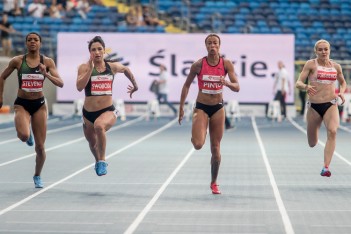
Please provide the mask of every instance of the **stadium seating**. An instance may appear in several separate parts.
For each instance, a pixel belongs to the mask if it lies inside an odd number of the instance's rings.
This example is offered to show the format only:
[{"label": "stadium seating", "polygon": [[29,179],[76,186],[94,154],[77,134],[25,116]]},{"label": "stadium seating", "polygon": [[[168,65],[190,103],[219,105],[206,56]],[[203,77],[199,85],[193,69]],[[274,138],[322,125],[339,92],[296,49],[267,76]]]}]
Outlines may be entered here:
[{"label": "stadium seating", "polygon": [[[195,32],[233,33],[288,34],[295,34],[295,60],[305,60],[311,58],[314,44],[317,40],[322,38],[330,41],[332,45],[332,58],[339,60],[351,60],[351,2],[347,0],[271,0],[250,1],[232,0],[219,1],[193,0],[189,1],[179,0],[163,0],[156,3],[155,10],[169,18],[186,18],[189,25],[195,25]],[[24,35],[31,31],[36,31],[46,37],[55,39],[58,32],[114,32],[161,33],[167,32],[167,25],[154,27],[150,26],[131,27],[126,25],[124,21],[126,12],[118,12],[118,6],[104,6],[92,5],[91,11],[87,15],[87,19],[82,19],[78,13],[74,11],[68,12],[64,19],[53,19],[48,16],[40,19],[19,16],[8,18],[15,29]],[[56,44],[52,43],[44,49],[44,53],[52,54],[56,53]],[[23,48],[23,41],[14,38],[14,48]],[[140,4],[150,4],[149,0],[140,0]],[[47,5],[51,5],[51,0],[45,0]],[[0,11],[4,5],[0,3]],[[126,4],[123,9],[129,9]],[[33,1],[28,0],[27,5]]]}]

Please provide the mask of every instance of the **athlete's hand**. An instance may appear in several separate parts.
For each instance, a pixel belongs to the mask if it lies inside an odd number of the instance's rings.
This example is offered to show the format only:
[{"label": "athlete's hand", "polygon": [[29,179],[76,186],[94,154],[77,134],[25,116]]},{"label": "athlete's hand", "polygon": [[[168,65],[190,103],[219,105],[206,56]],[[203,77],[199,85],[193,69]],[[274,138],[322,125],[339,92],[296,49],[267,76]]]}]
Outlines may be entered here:
[{"label": "athlete's hand", "polygon": [[46,76],[47,75],[46,66],[44,64],[40,63],[39,66],[39,70],[42,75]]},{"label": "athlete's hand", "polygon": [[93,63],[95,56],[93,52],[90,53],[90,57],[88,63],[88,64],[90,68],[94,68],[94,61]]},{"label": "athlete's hand", "polygon": [[316,94],[317,90],[316,91],[315,86],[309,85],[308,84],[306,91],[310,96],[314,96]]},{"label": "athlete's hand", "polygon": [[3,103],[4,102],[0,101],[0,110],[2,107]]},{"label": "athlete's hand", "polygon": [[181,124],[181,122],[183,118],[184,114],[184,109],[180,107],[179,110],[179,115],[178,120],[180,126]]},{"label": "athlete's hand", "polygon": [[338,97],[340,98],[342,102],[341,101],[341,105],[343,105],[345,101],[344,94],[342,93],[338,93]]},{"label": "athlete's hand", "polygon": [[127,90],[128,88],[128,92],[126,92],[130,94],[130,98],[132,98],[132,94],[139,89],[138,88],[138,87],[130,85],[128,85]]},{"label": "athlete's hand", "polygon": [[224,86],[228,86],[228,83],[222,75],[220,78],[221,85],[222,84]]}]

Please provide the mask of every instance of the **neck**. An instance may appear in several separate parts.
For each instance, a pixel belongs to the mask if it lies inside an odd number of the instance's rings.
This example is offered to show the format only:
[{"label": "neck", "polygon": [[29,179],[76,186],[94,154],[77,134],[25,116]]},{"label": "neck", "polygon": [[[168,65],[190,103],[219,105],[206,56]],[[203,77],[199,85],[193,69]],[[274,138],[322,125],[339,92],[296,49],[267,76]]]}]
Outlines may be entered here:
[{"label": "neck", "polygon": [[39,55],[40,54],[39,51],[28,51],[27,54],[27,56],[31,57],[35,57]]},{"label": "neck", "polygon": [[219,54],[213,55],[209,54],[207,57],[208,64],[209,63],[212,65],[216,65],[219,61],[220,57]]},{"label": "neck", "polygon": [[99,72],[103,72],[106,68],[105,69],[105,64],[101,62],[96,63],[93,65],[95,65],[95,69]]},{"label": "neck", "polygon": [[329,63],[329,59],[327,58],[325,59],[317,58],[318,63],[324,66],[328,65]]}]

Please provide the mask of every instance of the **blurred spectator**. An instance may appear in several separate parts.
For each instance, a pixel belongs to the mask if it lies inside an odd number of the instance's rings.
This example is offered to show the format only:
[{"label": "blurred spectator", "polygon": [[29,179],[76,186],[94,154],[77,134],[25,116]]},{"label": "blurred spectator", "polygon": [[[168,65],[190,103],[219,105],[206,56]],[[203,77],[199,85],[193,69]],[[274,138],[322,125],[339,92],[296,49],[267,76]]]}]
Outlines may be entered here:
[{"label": "blurred spectator", "polygon": [[49,9],[49,14],[51,18],[64,18],[65,14],[65,12],[63,8],[62,4],[60,4],[52,3]]},{"label": "blurred spectator", "polygon": [[33,17],[36,18],[41,18],[43,17],[47,7],[46,6],[44,3],[44,0],[33,0],[33,2],[28,5],[28,14]]},{"label": "blurred spectator", "polygon": [[144,24],[143,19],[142,10],[140,5],[134,5],[136,6],[131,6],[127,14],[126,15],[126,22],[128,26],[140,26]]},{"label": "blurred spectator", "polygon": [[168,84],[168,77],[169,75],[165,66],[161,64],[159,67],[160,69],[159,80],[157,81],[158,85],[158,89],[157,98],[159,102],[159,103],[163,103],[168,105],[169,107],[173,112],[175,117],[177,116],[177,110],[168,100],[169,85]]},{"label": "blurred spectator", "polygon": [[252,25],[248,23],[242,28],[241,32],[245,34],[247,34],[252,33],[253,29]]},{"label": "blurred spectator", "polygon": [[144,22],[147,25],[152,26],[156,26],[160,24],[159,20],[156,16],[155,12],[147,5],[143,5],[142,7],[142,11]]},{"label": "blurred spectator", "polygon": [[3,13],[7,14],[8,15],[14,16],[15,9],[17,1],[18,0],[2,0],[4,1],[3,4]]},{"label": "blurred spectator", "polygon": [[25,14],[25,12],[26,0],[14,0],[16,1],[15,4],[15,8],[14,15],[17,16],[24,16]]},{"label": "blurred spectator", "polygon": [[64,9],[62,10],[66,10],[67,2],[67,0],[52,0],[52,5],[56,5],[57,6],[62,5],[60,6]]},{"label": "blurred spectator", "polygon": [[286,104],[285,99],[287,94],[290,95],[290,91],[291,87],[289,82],[288,79],[288,73],[283,62],[279,60],[278,65],[279,70],[275,75],[275,80],[274,84],[273,91],[275,94],[274,100],[278,100],[280,103],[281,109],[281,113],[284,118],[286,117]]},{"label": "blurred spectator", "polygon": [[67,0],[66,5],[66,10],[69,11],[74,10],[76,7],[78,3],[78,1],[76,0]]},{"label": "blurred spectator", "polygon": [[88,0],[78,0],[77,4],[75,9],[76,9],[79,15],[84,19],[88,18],[87,17],[86,15],[90,10],[91,8],[89,3]]},{"label": "blurred spectator", "polygon": [[3,14],[1,24],[0,22],[1,38],[1,42],[4,56],[10,56],[12,48],[12,43],[10,35],[10,33],[16,32],[15,31],[10,23],[9,21],[8,23],[8,18],[7,14]]}]

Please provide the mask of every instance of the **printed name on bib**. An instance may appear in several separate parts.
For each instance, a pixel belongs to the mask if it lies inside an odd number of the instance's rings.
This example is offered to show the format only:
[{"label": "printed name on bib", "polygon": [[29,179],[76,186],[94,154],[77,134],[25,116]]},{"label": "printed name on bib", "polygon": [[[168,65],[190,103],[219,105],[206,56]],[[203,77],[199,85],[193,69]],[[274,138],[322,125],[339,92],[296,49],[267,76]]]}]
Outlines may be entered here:
[{"label": "printed name on bib", "polygon": [[337,73],[335,69],[331,68],[318,67],[317,78],[317,82],[321,83],[330,84],[334,82],[337,78]]},{"label": "printed name on bib", "polygon": [[111,75],[98,75],[96,76],[92,76],[91,79],[91,94],[94,95],[112,95],[112,88],[113,76]]},{"label": "printed name on bib", "polygon": [[22,81],[21,88],[26,92],[41,92],[43,89],[44,76],[41,74],[22,74]]},{"label": "printed name on bib", "polygon": [[222,76],[208,75],[203,75],[202,81],[203,79],[203,84],[201,88],[202,92],[202,93],[211,94],[215,94],[222,93],[223,86],[220,80]]}]

